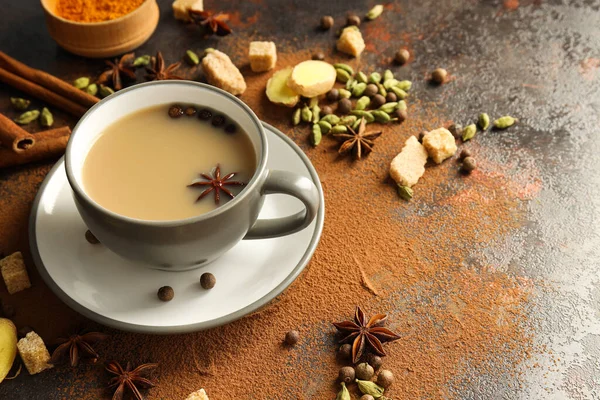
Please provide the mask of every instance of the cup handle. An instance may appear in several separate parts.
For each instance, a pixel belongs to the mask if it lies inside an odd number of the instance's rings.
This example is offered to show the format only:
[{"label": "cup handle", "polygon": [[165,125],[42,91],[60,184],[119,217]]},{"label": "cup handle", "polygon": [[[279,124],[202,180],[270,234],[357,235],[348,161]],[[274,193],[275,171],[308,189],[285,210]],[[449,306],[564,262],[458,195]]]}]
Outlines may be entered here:
[{"label": "cup handle", "polygon": [[261,195],[280,193],[289,195],[295,197],[303,202],[306,209],[295,214],[284,217],[268,219],[258,219],[243,239],[260,239],[271,238],[288,235],[304,229],[311,223],[317,214],[320,204],[320,198],[319,193],[315,185],[310,179],[288,171],[268,170],[266,178],[261,188]]}]

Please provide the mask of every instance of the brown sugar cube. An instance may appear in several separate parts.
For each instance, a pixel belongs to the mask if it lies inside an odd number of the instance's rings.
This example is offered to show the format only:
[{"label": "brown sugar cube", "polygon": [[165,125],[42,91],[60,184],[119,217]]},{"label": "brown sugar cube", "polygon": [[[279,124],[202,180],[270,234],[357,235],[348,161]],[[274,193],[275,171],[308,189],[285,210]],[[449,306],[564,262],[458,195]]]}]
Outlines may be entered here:
[{"label": "brown sugar cube", "polygon": [[275,67],[277,59],[276,46],[274,42],[260,42],[256,41],[250,43],[249,50],[249,57],[252,71],[257,72],[262,72],[267,71]]},{"label": "brown sugar cube", "polygon": [[31,287],[31,285],[21,252],[16,252],[0,261],[0,271],[9,293],[12,294]]},{"label": "brown sugar cube", "polygon": [[202,61],[203,69],[210,84],[222,89],[234,95],[241,95],[246,89],[246,84],[243,76],[239,70],[227,55],[217,50],[213,50],[206,55]]},{"label": "brown sugar cube", "polygon": [[366,47],[364,40],[361,33],[359,29],[354,26],[349,26],[344,29],[337,42],[337,50],[355,57],[358,57]]},{"label": "brown sugar cube", "polygon": [[20,356],[29,373],[33,375],[53,367],[50,363],[49,365],[50,355],[41,337],[35,332],[31,331],[23,338],[18,341],[17,346]]},{"label": "brown sugar cube", "polygon": [[197,391],[190,394],[186,399],[187,400],[209,400],[209,399],[204,389],[201,389]]}]

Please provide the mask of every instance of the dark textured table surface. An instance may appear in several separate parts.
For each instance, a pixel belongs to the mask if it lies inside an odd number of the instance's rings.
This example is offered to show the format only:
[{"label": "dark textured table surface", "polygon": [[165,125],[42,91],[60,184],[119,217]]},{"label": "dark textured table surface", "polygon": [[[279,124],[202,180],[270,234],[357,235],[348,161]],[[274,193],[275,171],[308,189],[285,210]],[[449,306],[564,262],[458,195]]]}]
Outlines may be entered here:
[{"label": "dark textured table surface", "polygon": [[[422,81],[432,66],[445,66],[455,79],[440,93],[425,87],[419,94],[421,101],[436,103],[442,113],[456,117],[472,116],[483,110],[493,115],[511,114],[520,118],[518,129],[482,139],[496,162],[529,172],[521,183],[527,222],[494,247],[480,251],[477,256],[499,269],[553,289],[537,290],[532,320],[535,344],[545,346],[545,353],[533,356],[541,368],[526,369],[517,386],[501,382],[499,377],[482,375],[471,381],[454,397],[466,399],[600,399],[600,134],[600,1],[534,0],[481,1],[425,0],[396,2],[393,9],[397,19],[380,31],[381,39],[363,57],[364,63],[385,68],[398,45],[410,44],[416,57],[407,70],[412,79]],[[316,22],[322,14],[342,15],[349,9],[367,10],[372,2],[348,1],[266,1],[224,2],[223,10],[234,10],[236,35],[275,37],[279,48],[289,51],[318,47],[334,50],[331,39],[314,35]],[[3,1],[0,13],[0,49],[25,63],[67,79],[100,72],[103,63],[74,56],[60,49],[47,34],[42,10],[37,0]],[[27,248],[27,214],[36,189],[50,165],[0,171],[0,250],[6,252]],[[217,44],[217,37],[198,43],[197,36],[173,20],[169,1],[159,1],[162,13],[157,32],[137,51],[140,55],[161,49],[169,60],[179,59],[184,48],[200,49]],[[0,399],[42,399],[69,398],[64,390],[59,395],[55,387],[64,387],[65,375],[41,375],[34,379],[23,374],[15,381],[0,383]],[[0,111],[8,110],[8,96],[16,92],[0,84]],[[60,303],[47,289],[39,300],[58,308]],[[272,114],[262,113],[260,117],[287,130]],[[57,112],[58,123],[75,121]],[[9,300],[5,287],[1,287],[0,297]],[[422,398],[438,398],[439,393],[428,393]],[[216,1],[205,0],[209,8]],[[234,46],[231,37],[225,46]]]}]

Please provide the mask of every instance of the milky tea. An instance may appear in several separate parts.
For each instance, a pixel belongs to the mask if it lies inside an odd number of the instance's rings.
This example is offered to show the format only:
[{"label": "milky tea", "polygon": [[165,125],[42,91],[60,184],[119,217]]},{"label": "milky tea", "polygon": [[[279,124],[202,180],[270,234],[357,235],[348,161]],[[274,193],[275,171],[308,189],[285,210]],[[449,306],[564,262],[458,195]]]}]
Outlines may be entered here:
[{"label": "milky tea", "polygon": [[[235,196],[245,187],[240,183],[248,183],[256,170],[257,163],[255,150],[249,136],[234,122],[224,115],[209,108],[181,105],[161,105],[144,109],[123,117],[106,128],[94,143],[85,159],[83,170],[83,186],[87,194],[102,207],[121,215],[137,219],[157,221],[176,220],[194,217],[213,210],[231,200],[228,192]],[[215,177],[219,165],[221,186]],[[217,203],[215,193],[220,196]],[[226,176],[235,173],[231,178]]]}]

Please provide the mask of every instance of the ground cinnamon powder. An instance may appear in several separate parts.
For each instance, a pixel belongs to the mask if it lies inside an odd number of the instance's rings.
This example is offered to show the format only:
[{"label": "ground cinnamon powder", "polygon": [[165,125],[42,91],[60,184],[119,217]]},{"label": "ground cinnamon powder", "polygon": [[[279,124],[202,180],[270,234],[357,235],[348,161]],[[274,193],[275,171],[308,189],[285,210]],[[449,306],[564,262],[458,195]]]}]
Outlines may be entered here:
[{"label": "ground cinnamon powder", "polygon": [[78,22],[99,22],[106,21],[118,18],[131,12],[140,6],[145,0],[57,0],[55,12],[61,17],[70,20]]},{"label": "ground cinnamon powder", "polygon": [[[496,377],[483,388],[493,395],[495,388],[519,387],[521,372],[534,348],[527,309],[531,301],[531,282],[510,275],[482,262],[481,251],[498,244],[522,224],[525,208],[522,200],[540,188],[533,183],[526,193],[514,191],[515,179],[526,179],[508,172],[506,165],[485,160],[488,150],[475,139],[469,146],[481,166],[469,176],[460,175],[455,159],[427,167],[410,203],[399,199],[387,175],[390,160],[399,152],[408,136],[446,124],[449,119],[438,105],[419,102],[417,94],[409,102],[409,119],[401,125],[386,125],[371,154],[360,162],[337,156],[337,144],[327,136],[316,149],[308,144],[309,127],[290,127],[290,110],[270,104],[263,93],[269,74],[254,74],[244,65],[248,89],[240,98],[251,106],[262,119],[282,129],[303,148],[317,169],[325,192],[326,216],[322,240],[308,267],[286,292],[257,312],[231,324],[204,332],[173,336],[151,336],[108,330],[113,336],[97,348],[104,361],[159,362],[158,386],[148,391],[148,399],[184,399],[191,392],[203,387],[212,399],[333,399],[339,387],[335,381],[340,364],[336,359],[337,338],[330,322],[351,318],[357,304],[369,315],[378,312],[389,313],[390,327],[403,338],[384,347],[388,353],[383,366],[393,371],[397,380],[386,395],[394,399],[461,399],[485,376]],[[59,304],[33,271],[34,287],[13,301],[21,311],[14,320],[19,325],[39,326],[40,333],[48,342],[78,325],[95,326]],[[100,364],[71,373],[65,366],[43,373],[57,375],[59,397],[97,400],[104,392],[102,386],[108,379]],[[279,53],[278,69],[310,58],[309,52]],[[246,58],[247,42],[240,38],[227,51],[238,65]],[[302,338],[292,349],[281,344],[286,331],[297,328]],[[9,210],[0,210],[2,221],[10,220]],[[15,189],[11,202],[21,201]],[[355,386],[351,385],[354,399],[358,397]],[[30,199],[33,191],[19,196]],[[18,226],[9,225],[17,233]]]}]

